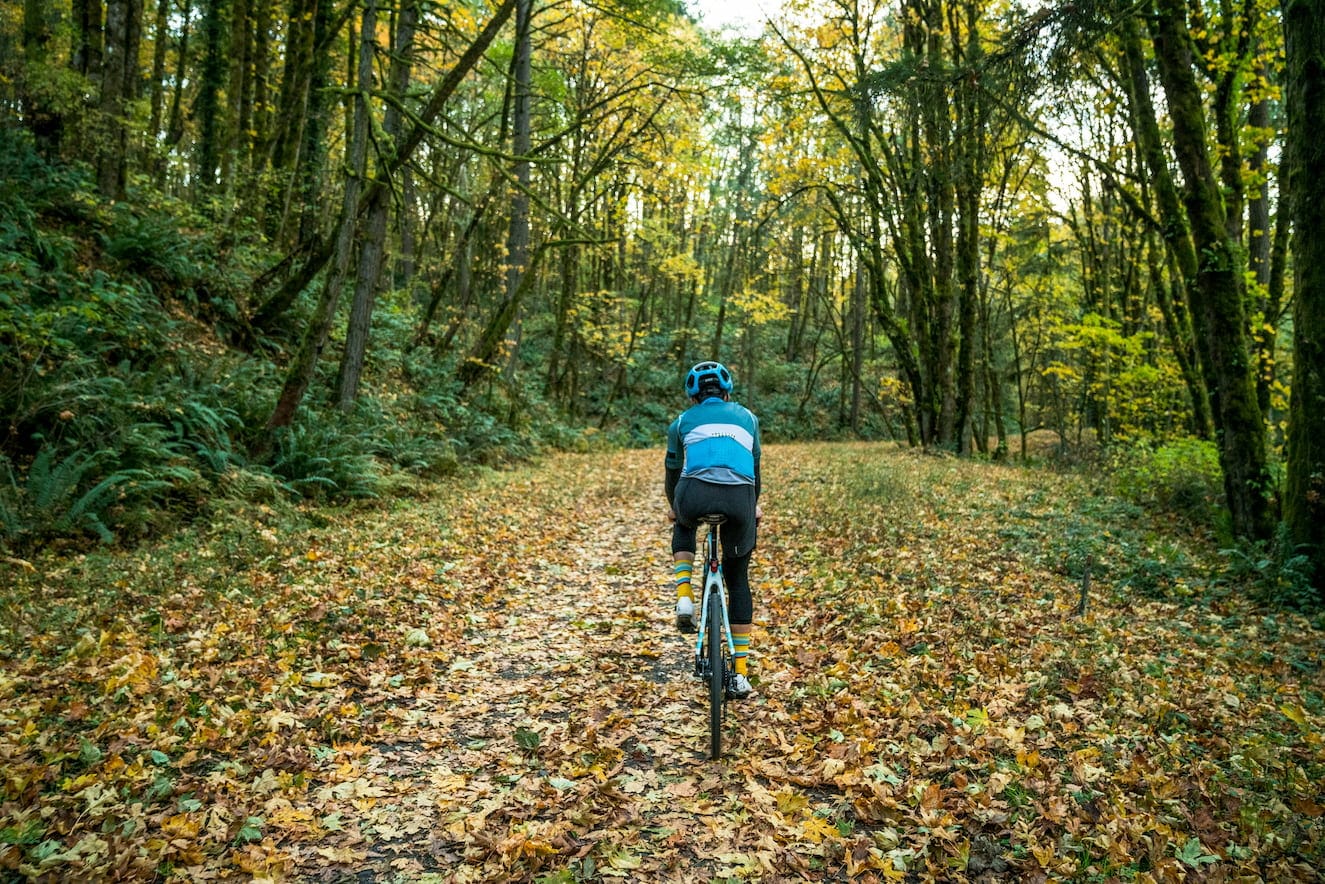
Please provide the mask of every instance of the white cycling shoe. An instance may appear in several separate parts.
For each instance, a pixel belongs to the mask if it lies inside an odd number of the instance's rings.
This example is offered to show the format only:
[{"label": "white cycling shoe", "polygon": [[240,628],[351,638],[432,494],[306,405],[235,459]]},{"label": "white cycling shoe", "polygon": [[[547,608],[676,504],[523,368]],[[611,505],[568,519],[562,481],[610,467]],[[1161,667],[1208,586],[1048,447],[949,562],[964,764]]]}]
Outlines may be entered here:
[{"label": "white cycling shoe", "polygon": [[737,700],[749,698],[754,692],[753,687],[745,675],[738,673],[733,676],[728,692],[728,698]]},{"label": "white cycling shoe", "polygon": [[692,633],[697,630],[693,618],[694,610],[694,604],[692,598],[685,596],[680,596],[676,604],[676,624],[679,631],[683,633]]}]

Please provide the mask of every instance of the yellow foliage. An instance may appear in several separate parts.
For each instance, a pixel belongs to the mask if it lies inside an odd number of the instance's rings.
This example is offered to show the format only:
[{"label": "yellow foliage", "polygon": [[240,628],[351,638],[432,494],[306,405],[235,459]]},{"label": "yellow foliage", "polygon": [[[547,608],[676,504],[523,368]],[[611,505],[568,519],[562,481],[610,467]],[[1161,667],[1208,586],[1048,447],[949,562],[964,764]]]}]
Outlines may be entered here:
[{"label": "yellow foliage", "polygon": [[791,309],[780,298],[768,292],[748,289],[731,297],[731,304],[744,313],[747,318],[752,324],[761,325],[790,318]]}]

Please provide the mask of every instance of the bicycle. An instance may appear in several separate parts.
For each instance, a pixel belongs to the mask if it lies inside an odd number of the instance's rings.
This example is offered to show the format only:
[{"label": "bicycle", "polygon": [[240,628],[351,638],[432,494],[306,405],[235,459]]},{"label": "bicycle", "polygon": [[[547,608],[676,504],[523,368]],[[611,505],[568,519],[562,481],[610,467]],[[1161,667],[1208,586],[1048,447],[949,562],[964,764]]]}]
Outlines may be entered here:
[{"label": "bicycle", "polygon": [[735,648],[728,616],[726,590],[722,576],[719,540],[719,526],[727,520],[722,514],[708,514],[698,521],[708,527],[704,563],[704,585],[699,614],[693,673],[707,684],[709,692],[710,758],[716,761],[721,755],[721,733],[728,693],[731,688],[735,670],[733,664]]}]

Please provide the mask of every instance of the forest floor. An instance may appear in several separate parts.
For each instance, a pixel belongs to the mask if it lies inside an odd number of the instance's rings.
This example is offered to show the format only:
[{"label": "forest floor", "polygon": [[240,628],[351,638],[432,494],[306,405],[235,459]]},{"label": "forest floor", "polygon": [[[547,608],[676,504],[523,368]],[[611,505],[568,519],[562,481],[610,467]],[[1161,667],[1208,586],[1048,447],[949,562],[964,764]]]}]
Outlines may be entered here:
[{"label": "forest floor", "polygon": [[0,563],[0,880],[149,878],[338,881],[1086,880],[1318,880],[1325,863],[1325,640],[1304,618],[1251,605],[1200,565],[1214,554],[1070,475],[911,453],[888,445],[769,445],[765,451],[765,520],[753,568],[757,607],[752,666],[757,696],[730,708],[725,759],[707,760],[706,693],[690,674],[691,639],[675,634],[660,451],[561,455],[528,467],[439,483],[426,496],[302,512],[298,530],[278,507],[235,509],[149,548]]}]

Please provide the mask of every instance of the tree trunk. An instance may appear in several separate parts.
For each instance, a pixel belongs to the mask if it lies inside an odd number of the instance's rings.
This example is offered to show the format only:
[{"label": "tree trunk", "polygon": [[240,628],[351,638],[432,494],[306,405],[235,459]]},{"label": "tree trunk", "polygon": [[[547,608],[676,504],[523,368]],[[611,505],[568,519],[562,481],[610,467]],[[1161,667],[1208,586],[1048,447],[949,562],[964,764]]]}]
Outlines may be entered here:
[{"label": "tree trunk", "polygon": [[1285,0],[1284,19],[1286,65],[1285,98],[1287,117],[1286,156],[1295,250],[1295,279],[1294,320],[1295,366],[1290,403],[1285,520],[1290,539],[1308,557],[1314,569],[1313,578],[1321,603],[1325,603],[1325,142],[1320,135],[1325,131],[1325,0]]},{"label": "tree trunk", "polygon": [[400,171],[401,193],[401,210],[397,219],[399,234],[399,253],[396,259],[392,276],[392,287],[401,289],[408,293],[407,302],[415,305],[420,299],[415,287],[417,268],[417,242],[418,192],[413,167],[406,166]]},{"label": "tree trunk", "polygon": [[[958,176],[956,187],[957,224],[956,263],[958,294],[958,341],[954,443],[958,454],[969,454],[972,411],[975,406],[976,362],[975,355],[980,343],[976,327],[979,299],[979,213],[985,166],[983,144],[985,125],[982,95],[976,87],[973,72],[957,84],[956,106],[958,110],[955,166]],[[966,43],[959,64],[972,71],[977,70],[983,61],[979,43],[978,12],[974,3],[966,3]],[[981,440],[979,446],[982,450],[986,441]]]},{"label": "tree trunk", "polygon": [[1269,269],[1263,313],[1268,328],[1263,339],[1258,339],[1258,351],[1257,398],[1267,422],[1271,420],[1271,394],[1277,374],[1276,355],[1278,327],[1283,317],[1288,248],[1291,228],[1290,212],[1285,205],[1280,208],[1275,227],[1269,262]]},{"label": "tree trunk", "polygon": [[[63,119],[59,111],[51,105],[42,88],[37,88],[29,81],[34,74],[28,73],[25,77],[22,94],[25,123],[33,135],[39,152],[44,156],[51,159],[58,157],[63,139]],[[24,0],[22,34],[25,60],[29,70],[46,62],[49,52],[49,44],[52,36],[46,0]]]},{"label": "tree trunk", "polygon": [[1185,183],[1183,197],[1199,262],[1196,277],[1189,282],[1201,365],[1209,383],[1225,488],[1235,537],[1264,540],[1272,533],[1270,498],[1274,485],[1268,466],[1263,420],[1257,405],[1252,365],[1247,345],[1242,278],[1243,266],[1237,244],[1229,238],[1218,181],[1210,161],[1200,87],[1195,78],[1183,0],[1157,0],[1158,15],[1152,23],[1156,57],[1172,120],[1174,149]]},{"label": "tree trunk", "polygon": [[367,0],[363,13],[358,56],[357,88],[353,130],[333,265],[314,313],[305,331],[300,347],[287,371],[285,384],[266,426],[267,433],[261,444],[268,451],[276,429],[290,425],[313,377],[318,359],[329,335],[342,287],[347,274],[358,216],[358,204],[366,161],[370,118],[368,99],[371,91],[373,70],[373,37],[376,27],[376,0]]},{"label": "tree trunk", "polygon": [[102,85],[100,109],[103,123],[97,148],[98,191],[104,199],[112,200],[121,198],[124,192],[128,146],[128,128],[125,116],[127,103],[134,99],[138,81],[138,55],[140,42],[142,9],[141,0],[110,0],[107,7],[104,62],[102,66]]},{"label": "tree trunk", "polygon": [[299,134],[308,102],[315,44],[316,16],[325,14],[325,4],[318,4],[316,0],[294,0],[290,6],[285,28],[284,57],[273,130],[266,132],[259,150],[262,157],[262,168],[269,168],[278,173],[288,172],[296,159],[300,138]]},{"label": "tree trunk", "polygon": [[[74,43],[70,58],[71,69],[93,80],[99,79],[102,67],[105,42],[103,27],[103,7],[102,0],[73,0],[72,9],[75,31],[73,37]],[[38,0],[38,2],[48,2],[48,0]]]},{"label": "tree trunk", "polygon": [[867,284],[866,275],[869,271],[862,265],[858,265],[851,291],[849,313],[851,353],[850,404],[848,423],[853,433],[859,435],[861,428],[862,379],[864,366],[865,346],[865,306],[867,299]]},{"label": "tree trunk", "polygon": [[[186,2],[184,6],[174,78],[175,87],[172,95],[170,111],[162,147],[168,151],[177,144],[183,136],[184,126],[183,96],[189,59],[189,46],[192,22],[191,18],[192,4]],[[165,188],[169,165],[163,158],[156,171],[155,179],[159,188]]]},{"label": "tree trunk", "polygon": [[250,13],[250,0],[230,0],[227,56],[228,62],[225,117],[227,124],[219,158],[220,168],[220,181],[227,194],[233,194],[236,183],[236,170],[241,167],[241,154],[246,152],[249,125],[246,95],[250,88],[249,75],[252,29]]},{"label": "tree trunk", "polygon": [[263,167],[263,159],[258,150],[264,145],[273,124],[271,98],[271,49],[269,42],[272,26],[272,0],[253,0],[254,5],[252,13],[254,30],[251,84],[251,120],[252,136],[249,146],[247,170],[253,178],[253,189],[247,196],[256,211],[261,207],[256,204],[261,191],[256,182],[259,173]]},{"label": "tree trunk", "polygon": [[503,299],[467,358],[459,367],[458,378],[463,388],[467,389],[493,367],[493,361],[507,332],[519,313],[522,297],[530,286],[526,274],[531,280],[530,256],[529,203],[531,128],[530,105],[532,82],[532,0],[515,0],[516,26],[515,56],[512,62],[514,96],[512,145],[516,186],[512,195],[511,214],[507,240],[505,291]]},{"label": "tree trunk", "polygon": [[201,78],[196,108],[199,129],[196,153],[196,195],[199,201],[205,200],[215,188],[225,129],[221,99],[227,76],[229,62],[225,37],[229,5],[229,0],[205,0],[202,24],[203,54]]},{"label": "tree trunk", "polygon": [[170,38],[169,21],[171,0],[158,0],[153,31],[153,59],[150,86],[150,115],[148,129],[145,168],[155,169],[157,162],[155,146],[161,133],[164,109],[164,85],[168,42]]},{"label": "tree trunk", "polygon": [[[360,249],[355,293],[350,316],[345,347],[337,384],[337,407],[344,412],[351,411],[356,400],[366,354],[376,294],[381,280],[389,206],[388,189],[380,188],[376,199],[368,206]],[[409,83],[415,31],[419,15],[419,0],[406,0],[397,18],[388,89],[389,94],[394,97],[387,105],[382,126],[387,143],[385,149],[389,156],[399,138],[402,127],[402,114],[397,102],[404,102]]]}]

